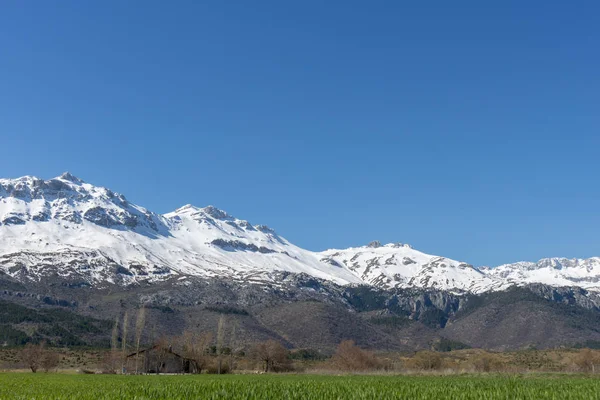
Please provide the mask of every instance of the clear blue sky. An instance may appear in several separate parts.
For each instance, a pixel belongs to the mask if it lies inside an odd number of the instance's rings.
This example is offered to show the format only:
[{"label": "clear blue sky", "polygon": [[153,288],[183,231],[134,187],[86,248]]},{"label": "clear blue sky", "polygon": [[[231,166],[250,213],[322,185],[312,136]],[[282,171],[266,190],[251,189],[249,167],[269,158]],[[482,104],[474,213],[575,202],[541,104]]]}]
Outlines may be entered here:
[{"label": "clear blue sky", "polygon": [[296,244],[314,250],[362,245],[371,240],[407,242],[422,250],[484,266],[548,256],[588,257],[600,255],[600,4],[596,1],[409,2],[393,1],[10,1],[0,4],[0,177],[34,175],[49,179],[67,170],[89,182],[111,188],[153,211],[165,213],[187,203],[203,206],[212,204],[250,222],[268,224]]}]

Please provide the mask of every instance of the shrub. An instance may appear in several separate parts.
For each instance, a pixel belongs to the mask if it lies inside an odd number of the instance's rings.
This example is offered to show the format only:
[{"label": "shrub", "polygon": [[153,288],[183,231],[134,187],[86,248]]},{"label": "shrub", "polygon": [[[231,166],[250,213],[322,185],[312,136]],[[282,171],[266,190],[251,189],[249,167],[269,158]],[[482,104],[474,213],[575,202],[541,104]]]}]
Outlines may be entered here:
[{"label": "shrub", "polygon": [[356,346],[354,342],[350,340],[347,340],[340,343],[332,359],[333,365],[338,369],[346,371],[360,371],[382,369],[384,364],[372,353],[364,350]]},{"label": "shrub", "polygon": [[590,349],[582,349],[577,355],[574,359],[574,362],[581,371],[595,373],[597,369],[600,365],[600,356],[597,352]]},{"label": "shrub", "polygon": [[102,374],[116,374],[118,369],[120,369],[122,362],[122,354],[116,350],[112,350],[106,353],[103,357],[101,367],[102,365]]},{"label": "shrub", "polygon": [[301,349],[291,352],[289,358],[295,360],[301,360],[305,361],[312,360],[323,360],[328,358],[318,350],[308,348],[310,349]]},{"label": "shrub", "polygon": [[223,361],[219,362],[218,358],[213,358],[209,363],[206,369],[207,373],[210,374],[226,374],[231,373],[229,363]]},{"label": "shrub", "polygon": [[95,371],[86,369],[82,369],[81,372],[83,374],[90,375],[94,375],[96,372]]},{"label": "shrub", "polygon": [[429,351],[420,351],[413,357],[411,361],[415,368],[423,370],[439,370],[442,365],[442,357],[437,352]]},{"label": "shrub", "polygon": [[495,355],[487,353],[483,353],[474,357],[471,362],[475,370],[482,372],[487,372],[498,371],[502,369],[503,365],[501,360]]},{"label": "shrub", "polygon": [[441,339],[433,344],[433,348],[437,351],[444,352],[448,352],[456,350],[468,349],[471,348],[470,346],[461,342],[448,339],[444,338],[439,338]]}]

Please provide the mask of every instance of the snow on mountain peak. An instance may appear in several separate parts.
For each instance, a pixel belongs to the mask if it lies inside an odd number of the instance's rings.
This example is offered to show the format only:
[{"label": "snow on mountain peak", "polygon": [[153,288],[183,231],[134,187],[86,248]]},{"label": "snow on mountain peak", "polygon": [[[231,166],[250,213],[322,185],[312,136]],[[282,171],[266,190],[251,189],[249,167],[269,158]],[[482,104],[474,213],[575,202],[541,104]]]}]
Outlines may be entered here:
[{"label": "snow on mountain peak", "polygon": [[187,204],[175,210],[173,213],[166,214],[168,215],[172,214],[181,215],[196,215],[201,214],[216,219],[221,220],[232,219],[232,217],[224,211],[217,208],[211,205],[203,208],[197,207],[190,204]]},{"label": "snow on mountain peak", "polygon": [[197,207],[190,204],[187,204],[177,209],[171,213],[169,214],[189,214],[197,212],[201,209]]},{"label": "snow on mountain peak", "polygon": [[383,246],[378,242],[372,242],[366,246],[341,250],[332,249],[321,253],[321,261],[347,268],[357,274],[364,282],[376,286],[388,288],[407,288],[414,287],[444,290],[460,290],[474,292],[480,292],[501,289],[505,287],[501,279],[490,277],[466,263],[453,260],[443,257],[428,255],[401,243],[391,243]]},{"label": "snow on mountain peak", "polygon": [[405,248],[412,249],[413,247],[409,244],[401,243],[398,242],[394,243],[389,243],[385,245],[385,247],[398,248]]},{"label": "snow on mountain peak", "polygon": [[62,223],[79,225],[90,222],[103,227],[126,229],[132,229],[138,232],[147,234],[152,230],[154,235],[164,233],[164,225],[158,216],[141,207],[130,204],[125,197],[106,188],[90,185],[70,174],[66,173],[59,177],[45,181],[34,177],[26,177],[9,180],[0,180],[0,225],[20,225],[32,222],[46,222],[53,221]]},{"label": "snow on mountain peak", "polygon": [[69,172],[65,172],[55,179],[59,179],[61,180],[68,181],[75,184],[80,184],[84,183],[82,180],[76,177],[70,173]]},{"label": "snow on mountain peak", "polygon": [[0,270],[18,279],[41,279],[45,276],[55,276],[58,270],[65,279],[82,280],[96,285],[105,282],[124,283],[140,280],[150,281],[180,275],[216,276],[244,280],[270,280],[269,275],[276,271],[303,273],[344,284],[361,282],[352,273],[320,263],[314,253],[298,248],[262,225],[256,228],[246,221],[238,219],[213,206],[201,208],[187,205],[171,213],[161,216],[126,201],[124,197],[107,189],[88,184],[70,174],[64,174],[59,177],[45,181],[35,177],[26,177],[13,180],[0,180]]},{"label": "snow on mountain peak", "polygon": [[377,240],[369,242],[366,246],[363,247],[370,248],[377,248],[381,247],[394,248],[406,248],[410,249],[414,248],[411,245],[398,242],[394,243],[388,243],[384,245],[380,242],[380,241]]},{"label": "snow on mountain peak", "polygon": [[600,291],[600,258],[582,259],[550,258],[534,263],[523,262],[492,268],[477,269],[466,263],[423,253],[406,244],[374,241],[365,246],[317,253],[297,247],[265,225],[253,225],[213,206],[201,208],[188,204],[166,215],[158,215],[127,201],[124,196],[106,188],[93,186],[67,172],[56,178],[45,180],[31,176],[14,179],[0,179],[0,271],[19,279],[41,279],[45,276],[59,276],[93,284],[162,280],[174,276],[196,275],[259,282],[269,281],[275,271],[306,274],[341,284],[364,284],[387,288],[423,288],[479,292],[504,289],[509,286],[537,282],[558,286],[577,286]]},{"label": "snow on mountain peak", "polygon": [[275,230],[266,225],[255,225],[254,228],[264,233],[271,234],[276,234]]},{"label": "snow on mountain peak", "polygon": [[231,218],[226,212],[215,207],[211,205],[208,206],[203,208],[202,211],[207,214],[216,219],[223,220],[230,218]]},{"label": "snow on mountain peak", "polygon": [[515,284],[542,283],[554,286],[579,286],[589,290],[600,291],[600,257],[594,257],[587,259],[572,259],[555,257],[542,259],[537,262],[519,262],[510,264],[506,264],[493,268],[486,268],[485,272],[491,276],[495,276]]}]

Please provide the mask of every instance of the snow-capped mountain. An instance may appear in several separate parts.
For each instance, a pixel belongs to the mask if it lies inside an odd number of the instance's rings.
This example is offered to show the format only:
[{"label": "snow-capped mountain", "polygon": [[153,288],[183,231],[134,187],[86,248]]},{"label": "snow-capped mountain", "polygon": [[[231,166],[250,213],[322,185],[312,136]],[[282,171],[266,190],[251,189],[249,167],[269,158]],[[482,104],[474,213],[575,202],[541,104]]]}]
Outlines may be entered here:
[{"label": "snow-capped mountain", "polygon": [[34,177],[25,177],[13,180],[0,180],[0,269],[19,279],[39,280],[46,276],[59,276],[94,284],[107,282],[124,284],[141,280],[158,280],[186,275],[229,277],[243,281],[268,280],[272,271],[283,271],[307,274],[341,284],[360,283],[359,279],[349,271],[321,263],[316,254],[293,245],[266,226],[252,225],[246,221],[237,219],[214,207],[198,208],[188,205],[166,215],[158,215],[129,202],[121,195],[104,188],[96,187],[66,173],[57,178],[45,181]]},{"label": "snow-capped mountain", "polygon": [[578,286],[588,290],[600,292],[600,257],[594,257],[587,259],[549,258],[542,259],[536,263],[532,262],[520,262],[502,265],[494,268],[481,268],[487,275],[499,278],[511,284],[521,285],[531,283],[540,283],[552,286]]},{"label": "snow-capped mountain", "polygon": [[343,250],[329,250],[322,253],[322,261],[337,266],[342,266],[357,274],[365,283],[380,287],[418,287],[445,290],[460,290],[478,293],[490,290],[498,290],[507,287],[504,280],[489,276],[468,264],[442,257],[429,255],[413,249],[410,245],[398,243],[382,245],[378,241],[373,241],[368,246]]},{"label": "snow-capped mountain", "polygon": [[383,288],[428,288],[479,293],[490,290],[501,290],[512,285],[539,282],[559,286],[581,286],[599,291],[600,259],[580,260],[552,259],[535,264],[525,263],[506,265],[493,269],[477,269],[469,264],[420,252],[407,245],[373,243],[362,247],[314,252],[299,248],[267,227],[236,218],[212,206],[201,208],[187,205],[165,215],[159,215],[129,202],[124,196],[105,188],[94,186],[66,173],[57,178],[46,180],[28,176],[16,179],[0,179],[0,271],[20,281],[39,282],[55,277],[68,284],[102,287],[108,284],[126,284],[174,279],[184,284],[186,277],[192,276],[225,278],[241,282],[267,282],[277,284],[281,272],[303,274],[345,285],[350,284],[365,284]]}]

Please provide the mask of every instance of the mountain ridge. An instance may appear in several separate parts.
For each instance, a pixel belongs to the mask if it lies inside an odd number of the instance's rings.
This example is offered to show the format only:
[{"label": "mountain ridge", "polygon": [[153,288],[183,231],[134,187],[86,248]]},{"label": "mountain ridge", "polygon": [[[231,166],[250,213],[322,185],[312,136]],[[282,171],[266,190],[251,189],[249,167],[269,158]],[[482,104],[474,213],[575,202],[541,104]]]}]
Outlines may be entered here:
[{"label": "mountain ridge", "polygon": [[92,185],[67,172],[48,181],[31,176],[0,180],[0,270],[18,280],[32,280],[55,276],[92,285],[117,284],[125,285],[135,282],[150,282],[172,278],[183,280],[188,276],[223,277],[242,282],[274,283],[271,277],[275,271],[304,274],[343,285],[365,285],[387,289],[396,288],[423,288],[461,292],[484,293],[532,283],[543,283],[552,286],[580,286],[589,290],[600,291],[600,258],[596,257],[585,260],[557,258],[543,259],[535,263],[522,262],[502,265],[494,268],[478,267],[444,257],[427,254],[401,243],[382,244],[376,240],[365,246],[314,252],[296,246],[265,225],[253,225],[213,206],[199,207],[187,204],[169,213],[158,214],[128,201],[126,197],[109,189]]}]

